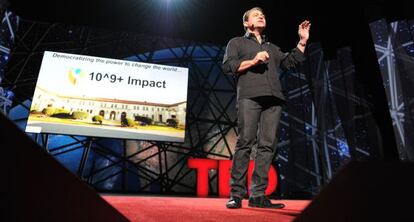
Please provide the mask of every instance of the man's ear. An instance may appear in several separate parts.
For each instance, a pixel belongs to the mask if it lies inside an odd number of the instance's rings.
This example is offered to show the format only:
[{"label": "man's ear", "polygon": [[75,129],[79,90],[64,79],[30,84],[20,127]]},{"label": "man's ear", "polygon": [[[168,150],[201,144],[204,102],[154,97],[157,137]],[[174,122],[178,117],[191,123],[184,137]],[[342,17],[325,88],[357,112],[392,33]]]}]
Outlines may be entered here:
[{"label": "man's ear", "polygon": [[243,22],[243,25],[246,30],[248,27],[248,22],[244,21],[246,22]]}]

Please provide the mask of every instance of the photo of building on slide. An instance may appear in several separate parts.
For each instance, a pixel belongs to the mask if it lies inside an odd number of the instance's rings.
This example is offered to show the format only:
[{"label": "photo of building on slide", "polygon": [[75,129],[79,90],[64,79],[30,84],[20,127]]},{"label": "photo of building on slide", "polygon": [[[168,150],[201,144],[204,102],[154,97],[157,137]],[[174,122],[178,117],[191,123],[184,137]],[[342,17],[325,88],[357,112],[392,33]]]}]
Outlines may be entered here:
[{"label": "photo of building on slide", "polygon": [[183,141],[185,132],[185,123],[186,101],[172,104],[149,103],[138,101],[119,100],[103,98],[91,98],[60,95],[46,90],[38,86],[35,92],[28,121],[28,128],[33,131],[40,130],[43,132],[50,132],[66,134],[83,135],[137,139],[172,141]]},{"label": "photo of building on slide", "polygon": [[46,51],[44,55],[30,110],[26,131],[33,133],[48,133],[100,137],[177,142],[184,142],[185,132],[186,116],[188,68],[175,67],[110,59],[104,58]]}]

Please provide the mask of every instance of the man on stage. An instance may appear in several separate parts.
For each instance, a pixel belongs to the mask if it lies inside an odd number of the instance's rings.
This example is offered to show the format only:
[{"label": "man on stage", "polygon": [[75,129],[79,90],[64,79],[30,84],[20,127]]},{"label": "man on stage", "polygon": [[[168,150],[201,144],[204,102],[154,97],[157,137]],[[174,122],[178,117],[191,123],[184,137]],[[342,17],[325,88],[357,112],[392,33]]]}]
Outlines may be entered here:
[{"label": "man on stage", "polygon": [[290,69],[305,60],[304,52],[309,35],[310,21],[305,21],[300,24],[298,29],[299,39],[297,46],[289,53],[283,53],[279,47],[267,41],[263,33],[266,26],[266,20],[262,8],[255,7],[246,11],[243,16],[243,25],[246,32],[244,36],[231,39],[228,43],[223,61],[223,73],[235,75],[237,82],[238,137],[231,170],[231,196],[225,207],[233,209],[242,207],[242,199],[247,194],[246,179],[252,146],[257,142],[257,150],[251,184],[249,207],[272,208],[284,208],[283,203],[273,204],[265,195],[265,191],[268,184],[268,172],[275,153],[277,140],[276,135],[285,99],[282,93],[279,78],[278,68],[285,69]]}]

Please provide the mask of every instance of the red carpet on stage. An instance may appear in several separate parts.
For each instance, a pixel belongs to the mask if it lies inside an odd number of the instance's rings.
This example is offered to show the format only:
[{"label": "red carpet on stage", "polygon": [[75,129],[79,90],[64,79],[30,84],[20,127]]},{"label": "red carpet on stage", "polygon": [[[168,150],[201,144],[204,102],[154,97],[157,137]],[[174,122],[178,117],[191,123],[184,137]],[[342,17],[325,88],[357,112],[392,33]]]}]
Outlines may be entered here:
[{"label": "red carpet on stage", "polygon": [[225,205],[228,199],[223,198],[190,198],[168,197],[117,196],[103,195],[102,197],[131,221],[142,221],[146,222],[155,221],[177,221],[181,222],[192,221],[221,221],[225,222],[266,221],[273,221],[284,222],[291,221],[311,202],[307,200],[272,200],[272,202],[281,202],[287,206],[283,209],[265,209],[251,208],[247,206],[247,200],[243,200],[243,209],[226,209]]}]

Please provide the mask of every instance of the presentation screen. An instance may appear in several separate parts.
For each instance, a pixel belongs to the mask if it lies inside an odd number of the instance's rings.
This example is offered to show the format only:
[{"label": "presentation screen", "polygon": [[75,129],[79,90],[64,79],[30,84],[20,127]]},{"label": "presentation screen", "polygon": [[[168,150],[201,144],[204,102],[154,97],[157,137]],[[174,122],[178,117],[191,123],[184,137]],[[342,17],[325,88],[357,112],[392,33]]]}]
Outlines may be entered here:
[{"label": "presentation screen", "polygon": [[26,132],[35,133],[46,133],[130,139],[178,142],[184,142],[186,121],[186,111],[188,76],[188,68],[113,59],[49,51],[45,51],[41,65],[29,115]]}]

